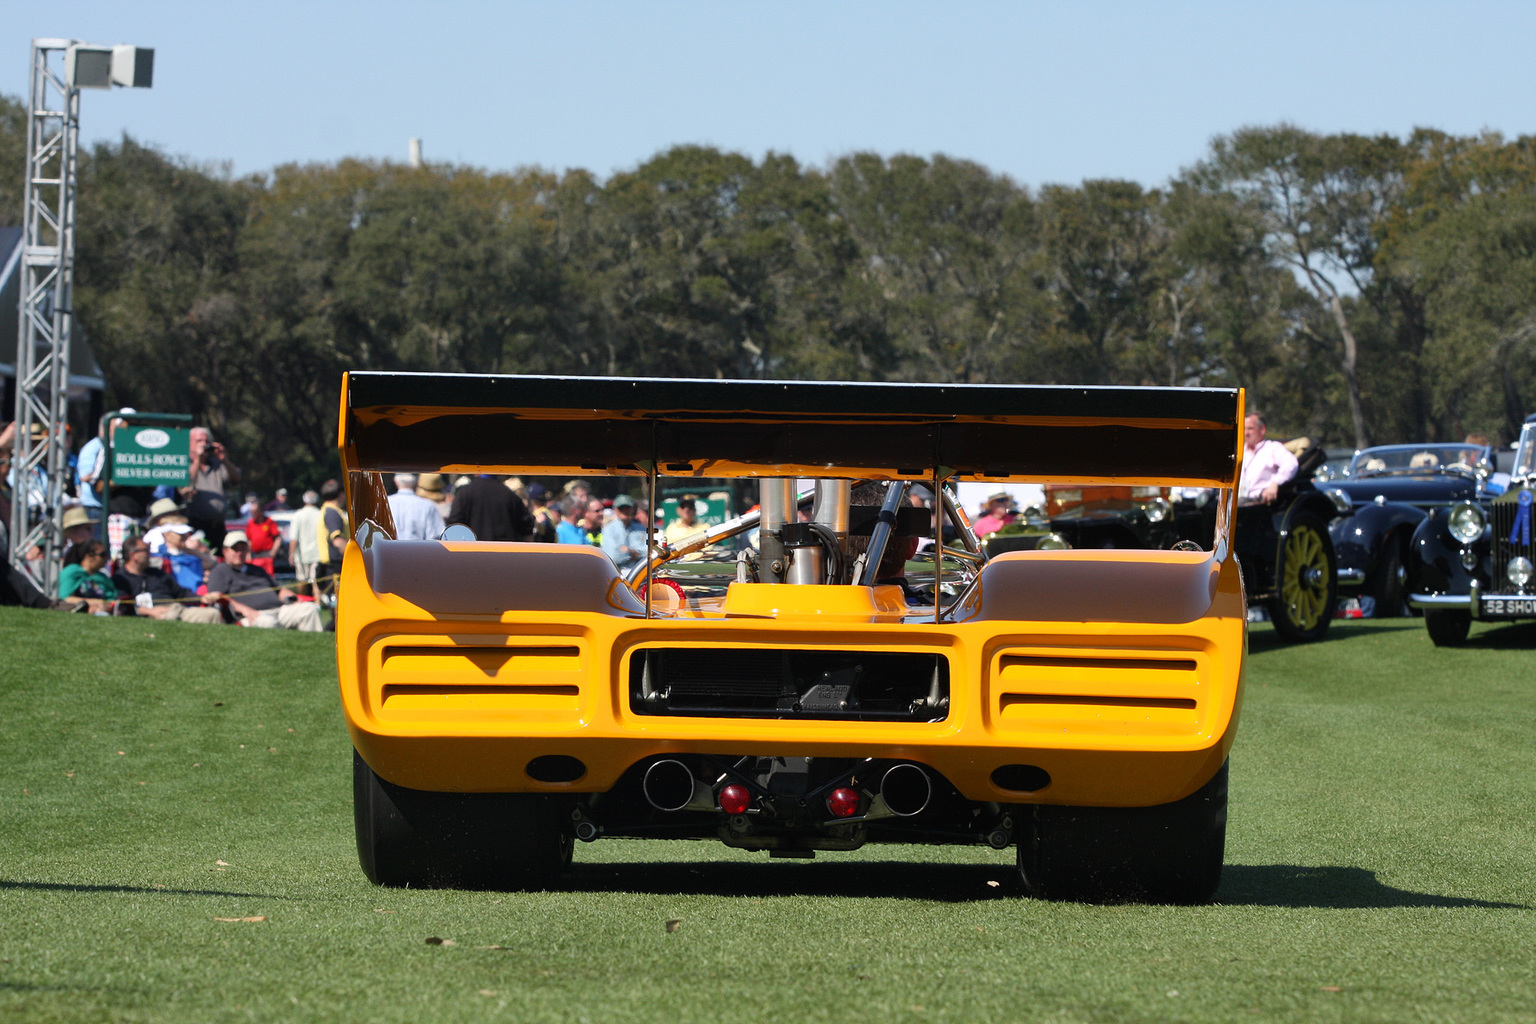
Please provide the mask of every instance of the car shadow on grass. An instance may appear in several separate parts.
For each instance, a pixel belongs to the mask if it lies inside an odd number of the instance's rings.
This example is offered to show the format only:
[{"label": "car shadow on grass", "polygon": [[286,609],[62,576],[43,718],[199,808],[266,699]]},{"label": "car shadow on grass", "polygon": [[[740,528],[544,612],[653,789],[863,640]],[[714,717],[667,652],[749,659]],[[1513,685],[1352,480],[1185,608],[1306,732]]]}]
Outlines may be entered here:
[{"label": "car shadow on grass", "polygon": [[126,893],[180,896],[207,896],[281,900],[287,897],[264,894],[216,890],[199,890],[154,886],[110,885],[24,881],[0,879],[0,891],[13,890],[87,894],[106,893]]},{"label": "car shadow on grass", "polygon": [[577,863],[556,887],[562,891],[763,897],[786,896],[832,896],[858,898],[893,898],[955,903],[1019,897],[1023,889],[1013,865],[986,865],[856,861],[772,863],[765,861],[752,863]]},{"label": "car shadow on grass", "polygon": [[1215,900],[1218,904],[1299,908],[1365,909],[1388,908],[1447,908],[1532,909],[1523,904],[1420,893],[1396,888],[1380,882],[1373,871],[1359,867],[1278,865],[1228,865],[1224,869]]},{"label": "car shadow on grass", "polygon": [[[668,863],[576,864],[556,887],[560,891],[749,897],[828,896],[847,898],[893,898],[955,903],[1021,898],[1025,893],[1012,865],[969,865],[862,861],[814,863]],[[1356,866],[1226,865],[1214,902],[1221,905],[1343,909],[1438,908],[1532,909],[1523,904],[1412,892],[1382,884],[1373,872]]]},{"label": "car shadow on grass", "polygon": [[[1322,645],[1380,633],[1400,632],[1408,627],[1408,620],[1400,618],[1392,621],[1393,625],[1373,623],[1369,620],[1341,620],[1334,623],[1322,639],[1313,642]],[[1298,646],[1281,638],[1280,634],[1272,629],[1249,629],[1249,653],[1255,655]],[[1419,630],[1424,629],[1420,623]]]},{"label": "car shadow on grass", "polygon": [[1486,628],[1478,629],[1474,623],[1474,631],[1464,645],[1468,649],[1513,650],[1529,650],[1536,649],[1536,622],[1520,622],[1516,623],[1500,624],[1488,623]]}]

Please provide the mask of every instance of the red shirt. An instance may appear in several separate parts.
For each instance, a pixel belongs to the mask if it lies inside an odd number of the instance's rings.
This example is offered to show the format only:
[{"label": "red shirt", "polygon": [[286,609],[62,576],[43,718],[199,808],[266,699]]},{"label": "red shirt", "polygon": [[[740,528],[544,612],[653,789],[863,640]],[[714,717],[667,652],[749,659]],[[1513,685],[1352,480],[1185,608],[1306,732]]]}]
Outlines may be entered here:
[{"label": "red shirt", "polygon": [[249,520],[242,529],[250,542],[251,557],[263,557],[272,551],[281,535],[280,527],[276,521],[269,517],[259,521]]}]

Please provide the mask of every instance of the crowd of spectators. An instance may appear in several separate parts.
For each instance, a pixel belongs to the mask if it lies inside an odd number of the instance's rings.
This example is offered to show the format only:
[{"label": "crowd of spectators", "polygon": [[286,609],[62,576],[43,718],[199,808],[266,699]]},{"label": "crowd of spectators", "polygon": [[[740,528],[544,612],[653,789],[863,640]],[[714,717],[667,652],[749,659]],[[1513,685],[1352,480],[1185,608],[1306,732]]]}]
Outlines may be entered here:
[{"label": "crowd of spectators", "polygon": [[[298,522],[304,514],[290,512],[285,488],[263,503],[255,492],[247,492],[235,525],[230,496],[242,481],[241,471],[207,427],[190,430],[188,483],[182,487],[107,487],[107,454],[112,433],[125,422],[115,418],[70,458],[71,480],[66,482],[56,593],[44,594],[33,584],[33,578],[46,578],[42,548],[13,552],[9,532],[12,502],[23,499],[42,512],[47,502],[48,479],[40,468],[19,483],[10,463],[15,435],[14,423],[0,430],[0,604],[210,624],[235,624],[316,632],[324,628],[320,604],[329,567],[337,567],[347,531],[341,488],[334,480],[305,495],[309,535],[286,537],[280,517]],[[293,587],[280,585],[275,578],[279,553],[292,549],[296,568],[308,571]],[[13,561],[23,560],[30,572],[21,572]]]},{"label": "crowd of spectators", "polygon": [[[704,528],[698,519],[698,495],[686,494],[677,499],[677,520],[666,524],[640,499],[624,492],[607,501],[594,496],[589,481],[578,479],[567,482],[557,494],[538,481],[525,484],[517,477],[478,476],[457,478],[451,493],[445,495],[443,479],[433,474],[431,494],[423,490],[427,475],[416,481],[415,494],[436,500],[445,526],[461,523],[469,527],[479,540],[506,540],[590,546],[603,550],[621,571],[632,568],[647,556],[649,532],[656,529],[671,544]],[[410,477],[396,476],[397,494],[390,499],[392,508],[409,485]],[[396,514],[396,537],[406,537],[406,528]]]},{"label": "crowd of spectators", "polygon": [[[269,497],[243,487],[243,474],[222,443],[204,426],[190,430],[190,479],[184,487],[109,487],[107,460],[113,434],[126,421],[114,418],[74,456],[63,518],[57,593],[41,594],[28,578],[46,576],[34,562],[31,574],[14,569],[8,534],[11,500],[28,500],[42,508],[47,499],[47,476],[18,483],[9,466],[14,424],[0,432],[0,603],[208,624],[231,624],[310,631],[324,628],[323,615],[350,531],[342,486],[333,479],[302,493],[296,508],[290,505],[288,488],[279,488]],[[643,501],[623,492],[608,501],[596,496],[588,480],[571,480],[558,490],[514,477],[396,473],[388,502],[397,540],[437,540],[450,525],[463,524],[480,540],[582,545],[603,550],[622,571],[644,560],[653,528],[673,543],[700,529],[695,494],[679,500],[676,521],[664,524]],[[21,554],[22,558],[39,559],[39,548]]]}]

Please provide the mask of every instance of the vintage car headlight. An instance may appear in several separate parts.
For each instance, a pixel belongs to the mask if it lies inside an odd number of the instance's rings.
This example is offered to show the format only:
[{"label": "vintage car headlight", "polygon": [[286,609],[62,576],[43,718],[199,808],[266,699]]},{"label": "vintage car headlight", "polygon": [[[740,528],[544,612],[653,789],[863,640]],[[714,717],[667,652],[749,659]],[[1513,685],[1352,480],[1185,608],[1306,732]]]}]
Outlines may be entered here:
[{"label": "vintage car headlight", "polygon": [[1530,581],[1533,575],[1533,564],[1531,560],[1521,556],[1517,556],[1509,561],[1506,568],[1507,577],[1517,588],[1524,589]]},{"label": "vintage car headlight", "polygon": [[1037,545],[1037,550],[1066,550],[1071,549],[1071,545],[1062,535],[1053,532],[1041,539]]},{"label": "vintage car headlight", "polygon": [[1461,502],[1452,508],[1448,520],[1448,528],[1453,537],[1463,544],[1470,544],[1482,535],[1485,525],[1485,517],[1480,507],[1472,502]]},{"label": "vintage car headlight", "polygon": [[1160,496],[1146,503],[1143,507],[1147,518],[1152,523],[1159,523],[1167,519],[1172,510],[1168,501]]},{"label": "vintage car headlight", "polygon": [[1352,510],[1352,500],[1349,494],[1340,488],[1331,487],[1325,489],[1323,493],[1329,499],[1340,514],[1349,514]]}]

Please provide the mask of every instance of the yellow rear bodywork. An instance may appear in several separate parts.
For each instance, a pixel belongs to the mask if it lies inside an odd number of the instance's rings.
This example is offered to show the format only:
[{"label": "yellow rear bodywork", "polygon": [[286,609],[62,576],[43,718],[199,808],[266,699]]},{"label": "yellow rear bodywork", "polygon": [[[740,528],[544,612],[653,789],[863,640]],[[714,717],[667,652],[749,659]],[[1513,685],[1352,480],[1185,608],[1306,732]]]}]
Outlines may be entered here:
[{"label": "yellow rear bodywork", "polygon": [[[665,754],[760,754],[912,761],[934,768],[969,801],[1141,807],[1180,800],[1213,778],[1232,746],[1241,700],[1246,639],[1245,600],[1231,541],[1233,487],[1241,451],[1242,394],[1224,392],[1220,415],[1127,416],[1149,403],[1132,389],[1084,389],[1082,422],[1063,415],[1073,395],[1047,394],[1052,412],[1023,412],[971,407],[973,394],[939,395],[931,415],[918,408],[926,392],[892,393],[907,403],[888,429],[933,441],[904,464],[882,451],[867,465],[819,464],[804,454],[815,429],[837,431],[836,415],[770,408],[744,413],[691,409],[647,402],[645,382],[632,382],[637,409],[531,408],[495,404],[495,379],[392,374],[363,388],[352,374],[342,401],[342,450],[356,535],[347,547],[338,589],[337,642],[341,695],[352,742],[371,770],[395,785],[427,791],[483,793],[602,793],[642,760]],[[1002,429],[1015,438],[1127,437],[1137,453],[1186,442],[1203,452],[1199,465],[1169,473],[1120,464],[1114,451],[1083,457],[1071,479],[1214,487],[1222,510],[1210,549],[1194,551],[1027,551],[992,558],[960,597],[940,608],[909,608],[900,588],[735,582],[718,602],[648,609],[599,550],[576,546],[444,541],[394,542],[381,474],[406,470],[590,473],[597,466],[638,475],[836,475],[896,479],[1062,479],[1057,450],[1037,472],[1019,452],[994,455]],[[864,721],[637,714],[631,700],[633,654],[654,647],[932,653],[948,664],[948,706],[941,721]],[[689,442],[737,437],[718,420],[774,430],[775,415],[787,425],[778,465],[772,445],[687,452]],[[618,453],[533,450],[520,430],[543,423],[553,434],[577,421],[588,448],[610,436]],[[576,759],[585,770],[575,781],[537,781],[529,762],[553,756]],[[450,452],[430,449],[464,430],[431,430],[438,419],[473,426],[483,416],[498,427]],[[1042,769],[1050,782],[1035,791],[1002,788],[999,770],[1020,764]],[[973,395],[1007,406],[1015,391],[990,387]],[[873,409],[884,393],[867,384],[856,395]],[[878,412],[860,412],[855,427],[879,426]],[[483,390],[449,402],[465,379]],[[410,404],[413,382],[432,396]]]}]

